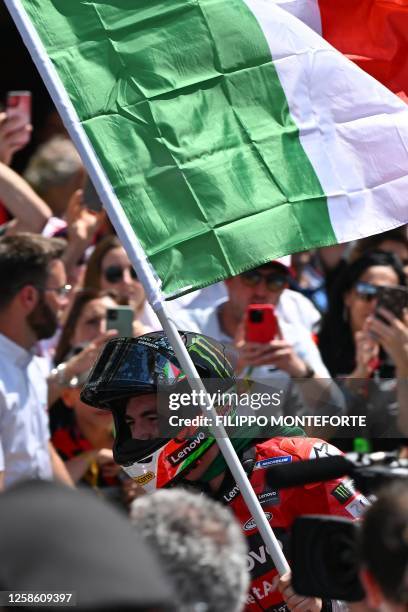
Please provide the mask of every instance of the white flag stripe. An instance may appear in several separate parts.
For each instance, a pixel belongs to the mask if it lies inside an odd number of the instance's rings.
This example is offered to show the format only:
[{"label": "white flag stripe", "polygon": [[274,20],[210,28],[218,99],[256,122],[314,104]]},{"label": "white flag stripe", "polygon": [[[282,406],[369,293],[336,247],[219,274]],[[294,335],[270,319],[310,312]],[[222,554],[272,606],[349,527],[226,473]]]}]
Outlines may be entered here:
[{"label": "white flag stripe", "polygon": [[319,34],[322,35],[322,26],[321,15],[318,0],[271,0],[276,4],[299,19]]}]

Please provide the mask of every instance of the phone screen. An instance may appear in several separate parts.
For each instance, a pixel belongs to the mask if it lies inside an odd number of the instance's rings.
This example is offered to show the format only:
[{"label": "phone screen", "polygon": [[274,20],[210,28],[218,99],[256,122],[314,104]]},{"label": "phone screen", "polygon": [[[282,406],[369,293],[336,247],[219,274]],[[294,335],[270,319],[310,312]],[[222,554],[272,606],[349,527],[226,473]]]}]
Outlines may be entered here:
[{"label": "phone screen", "polygon": [[[31,91],[8,91],[7,96],[6,111],[7,119],[11,121],[14,126],[16,133],[14,137],[14,143],[17,148],[16,150],[22,148],[29,142],[31,132],[26,128],[31,122]],[[18,140],[16,137],[18,133]]]},{"label": "phone screen", "polygon": [[401,286],[392,286],[388,287],[380,287],[378,290],[378,297],[375,316],[383,321],[387,323],[378,311],[379,308],[383,308],[391,312],[395,316],[401,320],[403,317],[404,309],[408,307],[408,288]]},{"label": "phone screen", "polygon": [[109,308],[107,311],[107,330],[113,329],[117,330],[119,336],[128,337],[133,337],[133,324],[134,312],[132,307],[128,306],[119,306],[115,308]]},{"label": "phone screen", "polygon": [[19,115],[24,118],[24,122],[28,125],[31,121],[31,91],[9,91],[7,94],[7,112],[8,116]]}]

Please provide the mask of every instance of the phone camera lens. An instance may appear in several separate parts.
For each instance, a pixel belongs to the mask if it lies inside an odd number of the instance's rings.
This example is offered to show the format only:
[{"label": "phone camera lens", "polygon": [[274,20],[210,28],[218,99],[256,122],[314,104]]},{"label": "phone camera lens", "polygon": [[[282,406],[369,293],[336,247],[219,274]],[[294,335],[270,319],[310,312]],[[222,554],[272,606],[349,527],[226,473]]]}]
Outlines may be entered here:
[{"label": "phone camera lens", "polygon": [[250,311],[250,321],[254,323],[261,323],[263,320],[263,311],[261,310],[254,310]]}]

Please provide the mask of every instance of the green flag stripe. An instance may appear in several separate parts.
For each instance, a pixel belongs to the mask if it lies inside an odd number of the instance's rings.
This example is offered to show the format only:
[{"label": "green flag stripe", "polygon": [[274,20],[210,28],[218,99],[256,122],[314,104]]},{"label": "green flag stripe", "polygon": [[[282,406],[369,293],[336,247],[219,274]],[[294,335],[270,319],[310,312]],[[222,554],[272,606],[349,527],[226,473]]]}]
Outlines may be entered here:
[{"label": "green flag stripe", "polygon": [[336,241],[329,219],[326,199],[313,169],[303,149],[265,39],[256,19],[242,0],[219,1],[215,0],[140,0],[135,8],[134,0],[113,0],[109,3],[72,3],[65,0],[23,0],[23,4],[34,22],[110,180],[143,247],[162,281],[165,294],[183,293],[190,287],[204,286],[284,254]]}]

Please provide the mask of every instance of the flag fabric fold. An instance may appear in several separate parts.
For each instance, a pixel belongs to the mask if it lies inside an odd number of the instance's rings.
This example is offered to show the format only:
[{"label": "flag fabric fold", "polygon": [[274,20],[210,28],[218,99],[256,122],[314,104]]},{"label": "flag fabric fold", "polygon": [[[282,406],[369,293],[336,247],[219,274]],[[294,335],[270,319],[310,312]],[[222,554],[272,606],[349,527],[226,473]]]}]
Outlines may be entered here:
[{"label": "flag fabric fold", "polygon": [[402,101],[338,52],[302,22],[268,0],[143,0],[79,1],[74,3],[63,0],[20,0],[58,74],[75,109],[78,121],[89,139],[135,233],[160,280],[165,297],[173,297],[217,281],[285,254],[346,241],[383,231],[408,222],[408,108]]}]

